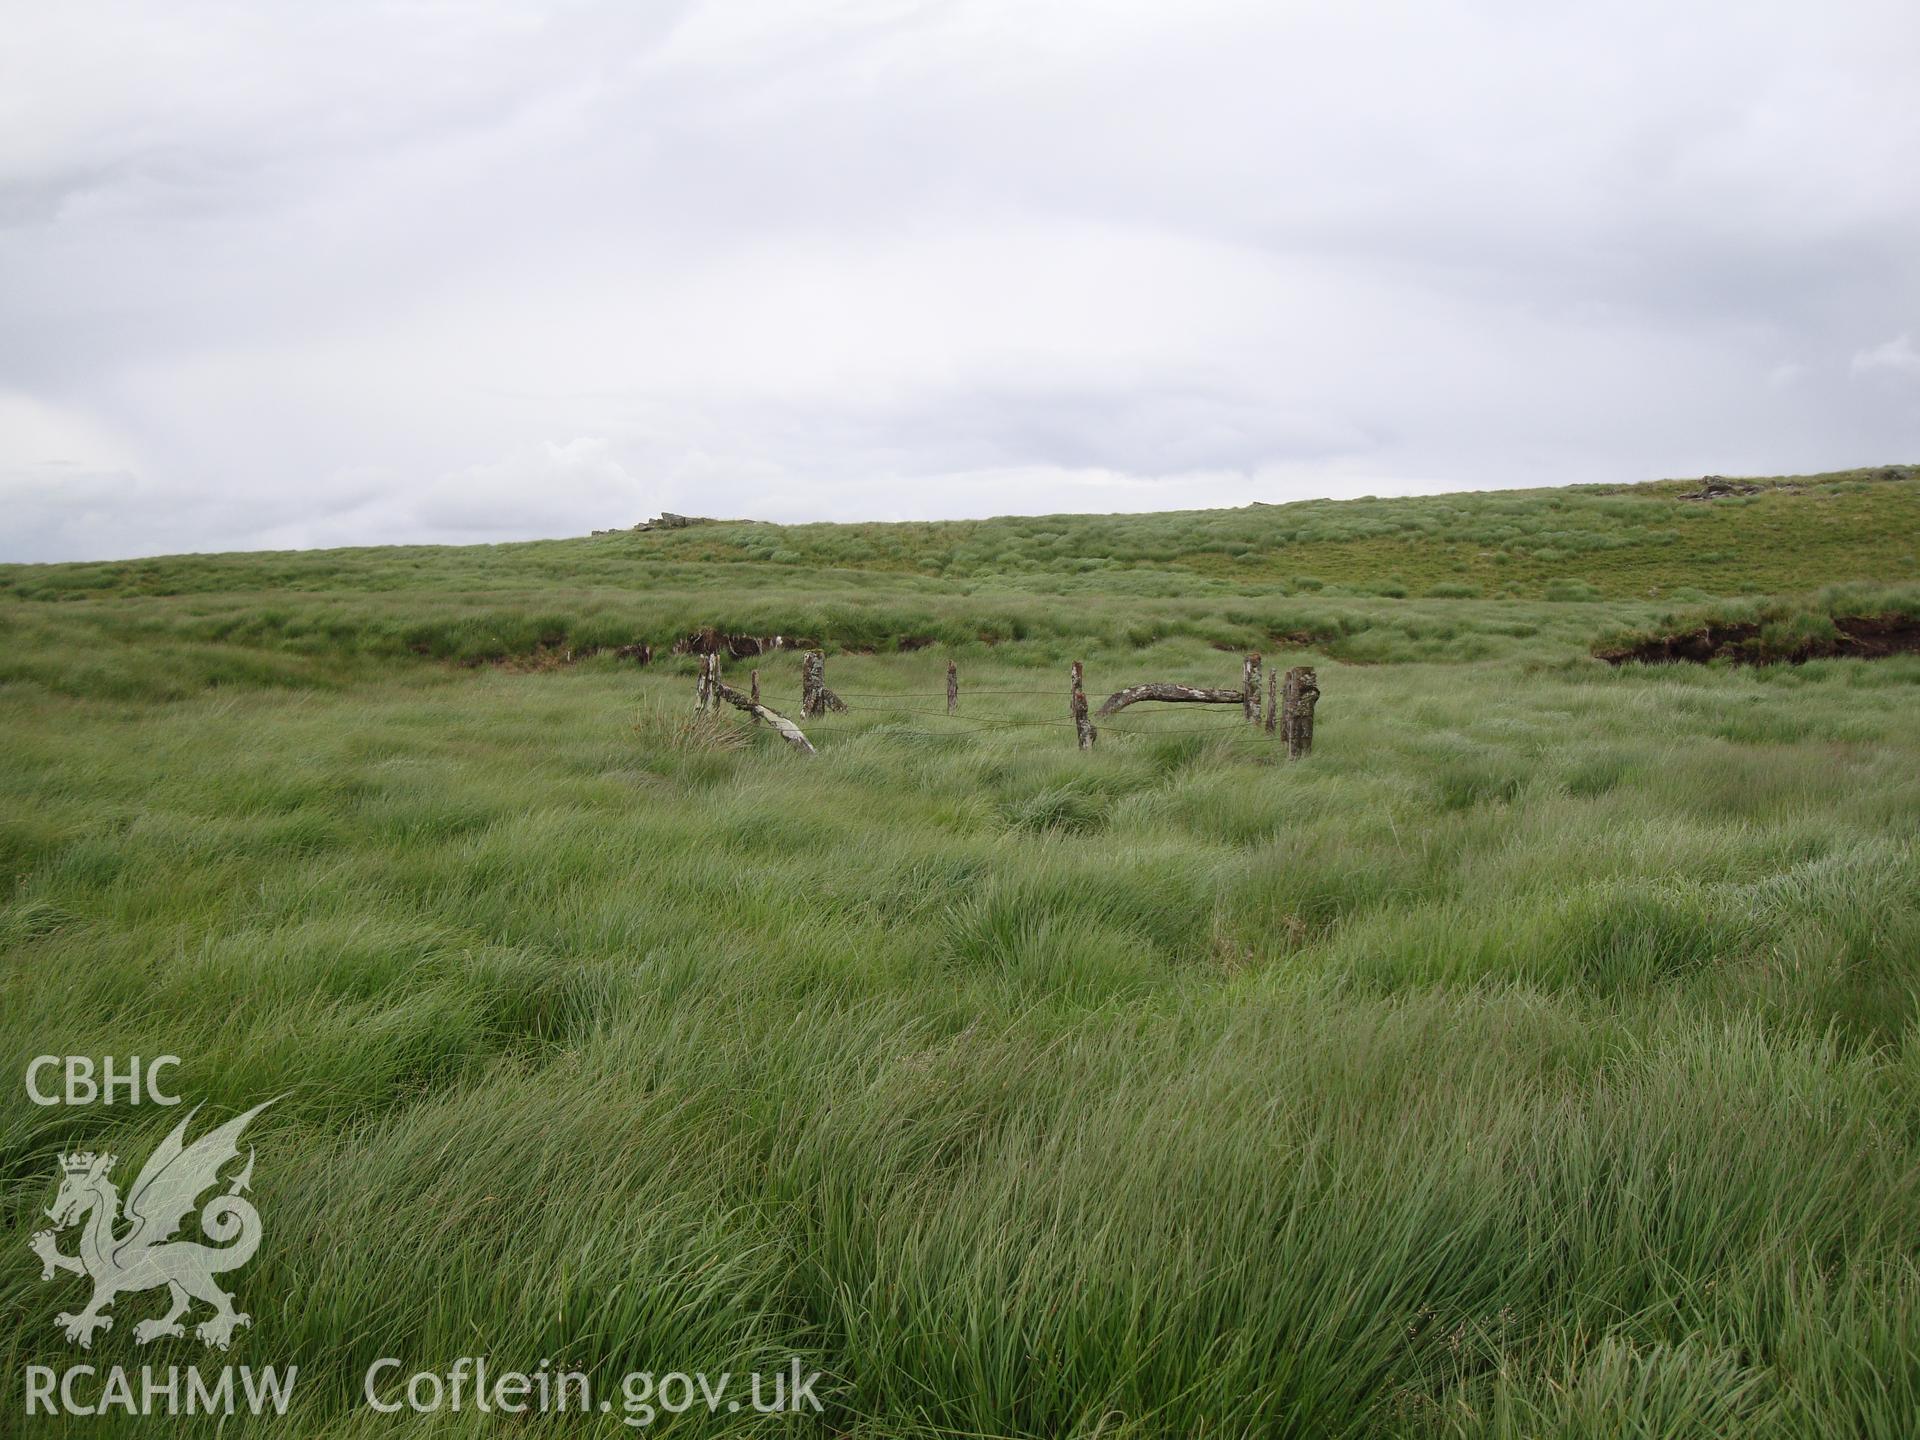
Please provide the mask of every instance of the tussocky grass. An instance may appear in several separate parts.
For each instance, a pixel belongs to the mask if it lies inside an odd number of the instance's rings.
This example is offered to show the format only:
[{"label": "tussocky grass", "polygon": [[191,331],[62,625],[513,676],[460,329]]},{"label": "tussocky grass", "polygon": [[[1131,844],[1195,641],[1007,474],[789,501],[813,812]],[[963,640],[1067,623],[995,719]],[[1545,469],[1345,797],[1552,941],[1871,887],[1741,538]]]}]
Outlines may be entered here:
[{"label": "tussocky grass", "polygon": [[[57,648],[68,606],[14,607],[13,683],[0,688],[0,1072],[40,1054],[182,1055],[176,1087],[220,1116],[282,1094],[250,1133],[266,1241],[235,1287],[254,1320],[227,1361],[300,1366],[294,1415],[222,1432],[322,1436],[497,1433],[500,1417],[369,1415],[359,1381],[373,1358],[585,1369],[609,1393],[627,1370],[824,1370],[822,1418],[661,1417],[666,1432],[962,1436],[1909,1436],[1920,1414],[1920,1039],[1913,960],[1920,951],[1920,659],[1812,662],[1789,670],[1604,666],[1568,653],[1326,663],[1315,754],[1299,766],[1221,711],[1124,712],[1082,756],[1066,726],[1061,634],[966,650],[961,716],[940,715],[946,652],[834,657],[828,677],[856,706],[815,726],[812,762],[742,720],[690,721],[691,666],[473,669],[201,639],[153,598],[111,602],[143,670]],[[12,1081],[0,1126],[0,1372],[77,1359],[51,1325],[79,1282],[42,1285],[28,1251],[62,1148],[113,1148],[133,1167],[180,1112],[36,1108]],[[1234,684],[1238,663],[1197,634],[1088,646],[1092,684],[1160,676]],[[197,1345],[132,1340],[153,1300],[128,1295],[90,1364],[192,1363]],[[1483,625],[1555,627],[1553,603],[1487,602]],[[260,668],[177,689],[214,648]],[[759,662],[770,700],[798,693],[796,657]],[[567,1432],[630,1434],[617,1416],[590,1415]]]}]

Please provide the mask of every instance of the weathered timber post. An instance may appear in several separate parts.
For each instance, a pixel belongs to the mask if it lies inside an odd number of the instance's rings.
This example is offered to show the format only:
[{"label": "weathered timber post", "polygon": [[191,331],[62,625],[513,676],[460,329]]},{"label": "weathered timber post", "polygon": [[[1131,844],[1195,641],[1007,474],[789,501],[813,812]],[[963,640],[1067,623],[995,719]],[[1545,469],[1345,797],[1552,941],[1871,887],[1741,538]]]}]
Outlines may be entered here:
[{"label": "weathered timber post", "polygon": [[713,656],[707,652],[699,656],[696,686],[696,712],[709,708],[713,678],[712,668]]},{"label": "weathered timber post", "polygon": [[950,660],[947,667],[947,678],[946,705],[947,713],[951,715],[957,712],[959,692],[956,663]]},{"label": "weathered timber post", "polygon": [[763,722],[773,727],[790,746],[810,756],[816,753],[804,733],[788,719],[716,680],[714,690],[716,708],[722,700],[752,714],[757,722]]},{"label": "weathered timber post", "polygon": [[1087,703],[1083,687],[1083,670],[1081,661],[1074,661],[1071,668],[1070,712],[1076,727],[1079,748],[1084,751],[1094,748],[1097,732],[1089,717]]},{"label": "weathered timber post", "polygon": [[818,716],[829,711],[846,711],[847,705],[824,684],[824,653],[818,650],[808,652],[803,660],[802,673],[802,714],[809,717]]},{"label": "weathered timber post", "polygon": [[[750,671],[750,689],[749,693],[751,702],[756,708],[760,705],[759,677],[757,667]],[[761,716],[756,712],[753,717],[756,724],[762,723]]]},{"label": "weathered timber post", "polygon": [[1156,701],[1216,704],[1243,704],[1245,695],[1241,689],[1206,689],[1173,683],[1151,682],[1125,688],[1110,695],[1095,714],[1104,717],[1140,701]]},{"label": "weathered timber post", "polygon": [[1278,705],[1278,685],[1280,672],[1276,669],[1268,672],[1266,708],[1264,727],[1266,734],[1270,737],[1275,734]]},{"label": "weathered timber post", "polygon": [[1258,728],[1260,721],[1260,696],[1261,656],[1257,653],[1247,655],[1243,663],[1243,704],[1245,717],[1250,725]]},{"label": "weathered timber post", "polygon": [[721,704],[719,693],[722,686],[720,656],[716,652],[709,656],[708,707],[717,712]]},{"label": "weathered timber post", "polygon": [[1287,671],[1282,726],[1290,760],[1297,760],[1310,753],[1313,737],[1314,711],[1319,694],[1314,667],[1296,666]]}]

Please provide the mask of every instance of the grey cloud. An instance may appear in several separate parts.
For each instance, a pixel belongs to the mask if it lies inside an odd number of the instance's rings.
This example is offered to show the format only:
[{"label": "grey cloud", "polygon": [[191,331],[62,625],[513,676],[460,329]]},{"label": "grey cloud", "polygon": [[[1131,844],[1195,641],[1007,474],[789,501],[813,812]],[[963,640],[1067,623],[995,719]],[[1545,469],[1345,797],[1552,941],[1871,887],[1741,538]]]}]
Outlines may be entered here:
[{"label": "grey cloud", "polygon": [[1920,418],[1900,337],[1920,329],[1918,16],[1904,0],[1666,6],[1543,7],[1493,0],[1282,8],[1243,0],[726,0],[648,7],[593,3],[394,7],[353,3],[256,13],[191,2],[160,11],[76,2],[14,17],[0,97],[0,481],[10,499],[0,556],[45,558],[229,545],[508,538],[625,522],[661,505],[792,519],[1236,503],[1255,498],[1805,468],[1920,457]]}]

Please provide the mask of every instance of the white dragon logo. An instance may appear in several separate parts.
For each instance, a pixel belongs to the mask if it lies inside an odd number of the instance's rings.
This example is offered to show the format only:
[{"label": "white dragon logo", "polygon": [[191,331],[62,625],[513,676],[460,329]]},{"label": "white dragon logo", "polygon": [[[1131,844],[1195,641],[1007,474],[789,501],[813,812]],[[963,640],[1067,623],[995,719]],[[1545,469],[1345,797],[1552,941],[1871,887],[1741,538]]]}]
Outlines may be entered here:
[{"label": "white dragon logo", "polygon": [[[69,1340],[89,1349],[95,1331],[112,1329],[112,1318],[101,1312],[120,1294],[168,1286],[172,1306],[164,1317],[140,1321],[134,1328],[138,1343],[185,1335],[180,1320],[195,1298],[213,1306],[216,1313],[194,1327],[196,1336],[207,1345],[226,1350],[236,1327],[250,1324],[250,1316],[233,1309],[232,1296],[218,1287],[214,1276],[245,1264],[257,1250],[261,1232],[258,1211],[241,1193],[251,1188],[253,1151],[225,1193],[214,1196],[199,1210],[199,1226],[216,1245],[172,1239],[202,1193],[219,1181],[218,1172],[240,1153],[236,1143],[244,1127],[273,1100],[243,1113],[188,1145],[183,1140],[198,1106],[183,1119],[152,1154],[133,1183],[122,1218],[119,1191],[109,1178],[116,1156],[81,1152],[60,1156],[61,1184],[53,1207],[45,1212],[54,1226],[32,1235],[29,1245],[42,1262],[42,1281],[62,1270],[91,1278],[94,1289],[88,1305],[78,1314],[62,1312],[55,1320]],[[56,1233],[86,1216],[75,1257],[56,1249]],[[123,1217],[129,1226],[116,1234]]]}]

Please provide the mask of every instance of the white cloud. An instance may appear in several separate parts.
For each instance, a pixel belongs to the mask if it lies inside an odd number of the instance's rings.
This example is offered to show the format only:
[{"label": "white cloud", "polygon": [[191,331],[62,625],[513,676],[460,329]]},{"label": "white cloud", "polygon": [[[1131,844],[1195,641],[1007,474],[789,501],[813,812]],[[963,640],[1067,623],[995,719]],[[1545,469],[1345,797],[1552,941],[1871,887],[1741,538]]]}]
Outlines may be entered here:
[{"label": "white cloud", "polygon": [[368,471],[337,473],[329,488],[347,502],[332,512],[289,519],[262,534],[269,549],[364,543],[366,534],[403,534],[418,542],[469,543],[528,536],[577,533],[644,518],[648,490],[609,454],[609,443],[601,437],[579,437],[563,442],[548,442],[418,484],[397,475]]},{"label": "white cloud", "polygon": [[127,472],[134,467],[132,455],[123,442],[90,417],[29,395],[0,391],[0,475],[15,478],[15,483],[23,483],[23,478],[39,471],[89,473]]},{"label": "white cloud", "polygon": [[1851,359],[1851,370],[1856,375],[1883,372],[1898,376],[1920,378],[1920,351],[1916,351],[1910,334],[1904,332],[1877,346],[1856,352]]}]

